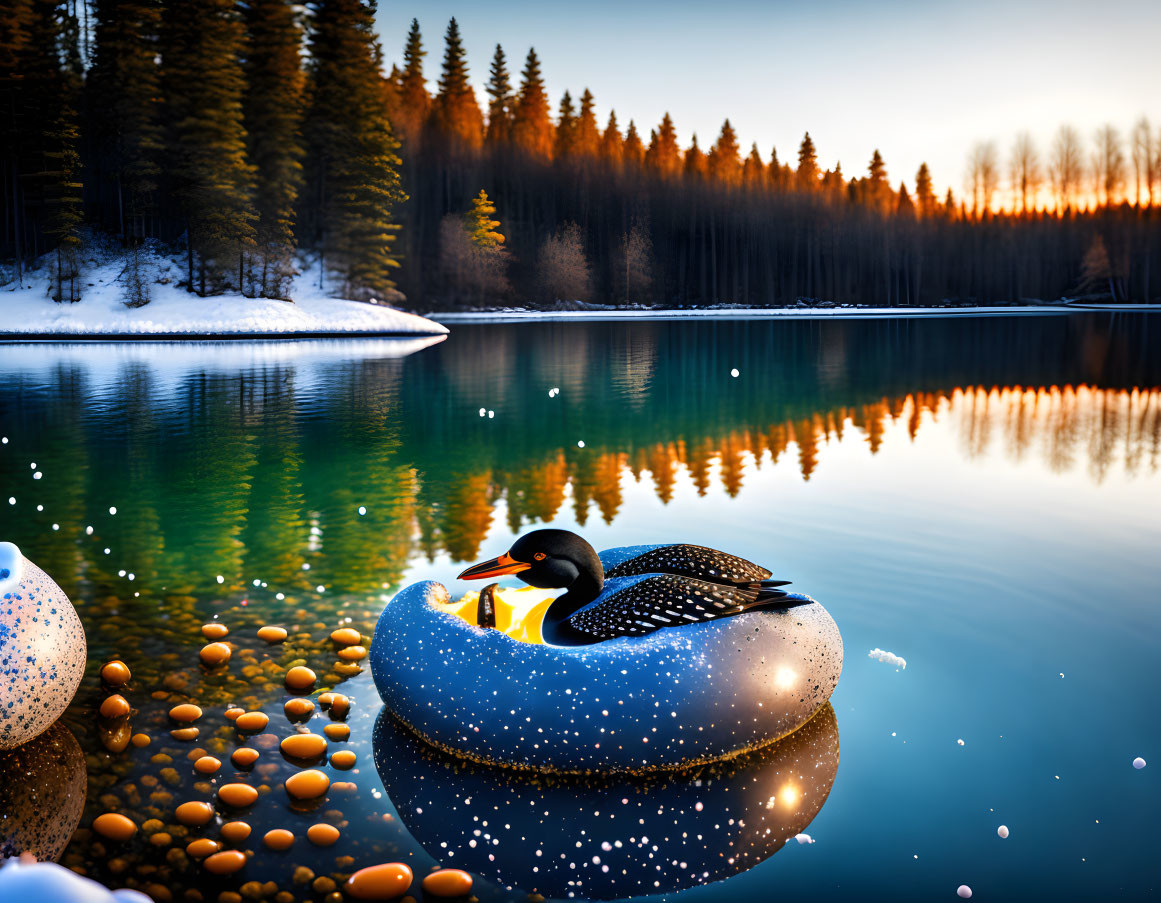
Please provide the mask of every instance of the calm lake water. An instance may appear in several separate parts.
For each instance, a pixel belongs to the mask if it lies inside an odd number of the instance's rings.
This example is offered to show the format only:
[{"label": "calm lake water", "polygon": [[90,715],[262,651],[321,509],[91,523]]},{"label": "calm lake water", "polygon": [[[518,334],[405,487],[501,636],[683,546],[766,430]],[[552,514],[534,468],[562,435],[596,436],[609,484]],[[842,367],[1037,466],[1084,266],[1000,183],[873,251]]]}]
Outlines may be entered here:
[{"label": "calm lake water", "polygon": [[[64,723],[80,746],[72,779],[87,805],[61,861],[113,886],[135,886],[180,900],[188,887],[323,900],[355,867],[406,860],[420,877],[436,864],[471,870],[481,900],[658,895],[683,899],[952,900],[963,883],[981,900],[1156,898],[1161,880],[1156,858],[1161,733],[1161,318],[1080,315],[958,320],[578,324],[456,327],[448,340],[333,341],[254,344],[0,345],[0,494],[4,535],[54,576],[75,601],[88,630],[90,669]],[[847,659],[832,707],[780,746],[722,769],[643,782],[551,782],[490,774],[431,756],[384,718],[367,669],[337,662],[328,633],[348,624],[369,635],[382,604],[402,585],[430,576],[451,586],[463,563],[500,554],[518,533],[542,523],[580,531],[597,547],[680,540],[719,547],[765,564],[825,604],[841,628]],[[250,783],[270,790],[246,813],[254,856],[238,875],[210,880],[182,851],[190,838],[218,832],[174,825],[173,808],[231,779],[235,734],[222,713],[229,703],[271,714]],[[338,786],[316,807],[290,808],[279,784],[296,769],[275,746],[289,732],[281,674],[298,659],[352,698],[350,742],[358,762],[350,772],[323,766]],[[115,726],[100,721],[99,664],[116,656],[130,664],[131,730],[152,736],[150,746],[116,752]],[[236,651],[226,670],[199,666],[200,626],[215,619],[229,625]],[[86,826],[111,809],[149,826],[124,846],[101,841]],[[196,741],[170,739],[167,709],[191,699],[206,709]],[[305,829],[319,820],[339,826],[343,837],[327,850],[307,843]],[[299,837],[290,852],[266,851],[259,839],[271,827],[290,827]],[[190,751],[215,753],[227,764],[211,779],[193,772]],[[268,648],[253,635],[265,623],[287,627],[288,643]],[[31,805],[3,814],[8,823],[46,816]],[[867,656],[876,647],[906,660],[905,669]],[[782,842],[800,830],[815,843]]]}]

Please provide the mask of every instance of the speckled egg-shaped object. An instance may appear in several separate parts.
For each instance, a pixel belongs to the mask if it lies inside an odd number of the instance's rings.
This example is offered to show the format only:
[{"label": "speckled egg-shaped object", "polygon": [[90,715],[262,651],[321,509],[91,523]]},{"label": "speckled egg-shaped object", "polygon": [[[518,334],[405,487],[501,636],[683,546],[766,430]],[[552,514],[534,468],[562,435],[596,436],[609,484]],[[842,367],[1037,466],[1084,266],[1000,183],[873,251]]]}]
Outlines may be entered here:
[{"label": "speckled egg-shaped object", "polygon": [[25,743],[40,734],[60,717],[74,696],[84,672],[87,648],[84,630],[78,614],[65,594],[50,577],[23,556],[14,544],[0,541],[0,749],[9,749]]},{"label": "speckled egg-shaped object", "polygon": [[87,774],[83,755],[74,735],[59,721],[30,742],[13,749],[0,752],[0,859],[28,852],[41,861],[55,860],[60,856],[80,821],[85,801]]},{"label": "speckled egg-shaped object", "polygon": [[622,637],[585,646],[562,646],[521,642],[498,630],[478,628],[436,606],[449,602],[446,588],[430,580],[407,587],[386,605],[375,630],[370,657],[376,687],[392,714],[434,746],[476,762],[551,772],[634,772],[687,767],[739,755],[782,738],[804,724],[829,700],[842,670],[842,642],[837,625],[821,604],[813,603],[781,611],[761,611],[660,630],[643,637]]},{"label": "speckled egg-shaped object", "polygon": [[661,894],[719,881],[758,865],[788,844],[811,842],[803,833],[828,799],[839,764],[839,732],[834,712],[829,703],[801,728],[780,741],[737,758],[683,771],[658,772],[644,778],[625,774],[559,778],[468,764],[428,747],[383,710],[372,737],[375,762],[384,787],[409,833],[435,860],[483,876],[498,885],[536,891],[549,898],[616,899]]}]

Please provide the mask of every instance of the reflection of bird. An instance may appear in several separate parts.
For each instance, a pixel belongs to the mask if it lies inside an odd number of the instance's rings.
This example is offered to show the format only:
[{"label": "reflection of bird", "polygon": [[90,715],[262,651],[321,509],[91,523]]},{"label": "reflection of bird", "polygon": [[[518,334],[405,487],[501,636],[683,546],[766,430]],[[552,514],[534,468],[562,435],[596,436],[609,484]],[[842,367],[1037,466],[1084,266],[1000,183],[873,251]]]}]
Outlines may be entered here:
[{"label": "reflection of bird", "polygon": [[[506,554],[463,570],[459,579],[477,579],[509,574],[534,587],[567,589],[546,610],[541,633],[549,643],[575,645],[588,644],[624,636],[642,636],[663,628],[673,628],[763,609],[785,609],[815,601],[808,596],[781,590],[789,581],[771,580],[771,571],[736,556],[697,545],[682,544],[615,548],[598,554],[583,538],[569,531],[543,528],[521,536]],[[480,626],[489,626],[493,600],[490,586],[481,595]]]}]

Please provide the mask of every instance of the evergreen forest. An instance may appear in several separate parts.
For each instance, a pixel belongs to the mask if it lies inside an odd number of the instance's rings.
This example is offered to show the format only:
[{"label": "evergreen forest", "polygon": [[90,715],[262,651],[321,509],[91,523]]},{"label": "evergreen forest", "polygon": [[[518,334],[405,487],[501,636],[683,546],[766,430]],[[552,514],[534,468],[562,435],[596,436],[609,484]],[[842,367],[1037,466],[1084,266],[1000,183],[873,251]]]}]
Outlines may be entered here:
[{"label": "evergreen forest", "polygon": [[124,303],[149,304],[155,255],[181,260],[181,287],[198,296],[225,294],[293,300],[293,279],[311,265],[330,295],[420,310],[567,304],[693,306],[1021,304],[1076,296],[1130,303],[1161,297],[1161,132],[1143,118],[1124,135],[1110,124],[1088,137],[1063,124],[1047,148],[1021,133],[1003,153],[990,141],[965,149],[965,172],[945,180],[962,187],[937,196],[928,166],[900,176],[874,147],[850,173],[824,168],[808,131],[795,149],[748,147],[726,117],[717,134],[683,144],[669,114],[653,125],[599,116],[590,90],[550,99],[536,49],[511,58],[500,44],[474,85],[457,21],[446,23],[440,54],[430,52],[417,20],[400,40],[399,62],[391,63],[375,28],[375,0],[0,0],[0,292],[43,278],[56,302],[82,300],[87,262],[97,245],[123,255]]}]

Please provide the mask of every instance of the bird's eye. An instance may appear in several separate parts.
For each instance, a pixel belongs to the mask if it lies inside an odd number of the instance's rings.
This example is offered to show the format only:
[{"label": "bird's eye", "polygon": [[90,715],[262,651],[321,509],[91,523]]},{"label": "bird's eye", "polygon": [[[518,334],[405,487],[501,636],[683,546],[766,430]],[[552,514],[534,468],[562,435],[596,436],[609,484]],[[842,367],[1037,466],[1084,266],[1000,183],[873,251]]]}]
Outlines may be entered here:
[{"label": "bird's eye", "polygon": [[534,559],[538,561],[543,560],[547,557],[545,552],[538,552],[534,554]]}]

